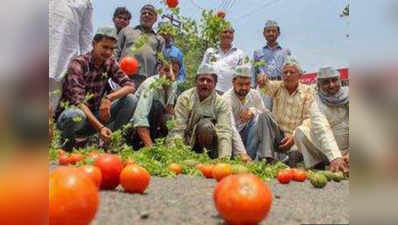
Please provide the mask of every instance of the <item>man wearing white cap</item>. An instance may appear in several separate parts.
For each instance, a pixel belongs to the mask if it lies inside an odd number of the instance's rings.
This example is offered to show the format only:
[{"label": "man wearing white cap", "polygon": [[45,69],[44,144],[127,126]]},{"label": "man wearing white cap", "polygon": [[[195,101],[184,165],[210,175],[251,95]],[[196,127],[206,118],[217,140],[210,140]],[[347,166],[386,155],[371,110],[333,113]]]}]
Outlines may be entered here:
[{"label": "man wearing white cap", "polygon": [[261,87],[262,91],[273,99],[273,104],[272,116],[270,115],[259,117],[258,128],[259,132],[264,133],[264,137],[260,141],[260,147],[257,153],[257,158],[265,158],[268,160],[276,159],[279,153],[287,153],[289,156],[289,164],[294,167],[296,162],[301,160],[301,155],[298,151],[293,138],[295,129],[302,124],[304,120],[310,118],[310,109],[314,96],[313,90],[310,86],[300,83],[299,79],[302,73],[300,65],[296,59],[289,55],[285,60],[283,67],[282,81],[270,81],[267,76],[263,76],[264,83]]},{"label": "man wearing white cap", "polygon": [[304,157],[304,163],[307,168],[311,168],[324,169],[325,164],[329,163],[329,169],[333,171],[339,171],[348,172],[349,168],[349,100],[348,87],[341,87],[340,75],[338,71],[330,67],[326,67],[320,69],[317,75],[317,91],[314,102],[311,107],[311,118],[305,121],[304,125],[298,127],[295,132],[295,141],[299,150],[301,151]]},{"label": "man wearing white cap", "polygon": [[[250,64],[246,64],[237,66],[234,72],[234,77],[232,81],[233,87],[224,94],[223,98],[228,102],[232,109],[235,126],[240,135],[237,138],[241,138],[246,148],[247,152],[252,159],[255,159],[258,147],[259,137],[257,134],[257,126],[258,118],[263,112],[268,111],[265,107],[261,95],[255,90],[250,88],[250,74],[251,68]],[[233,143],[235,138],[233,136]]]},{"label": "man wearing white cap", "polygon": [[219,35],[220,43],[218,48],[211,48],[207,49],[202,60],[202,64],[208,64],[210,63],[214,65],[218,76],[218,80],[217,84],[215,88],[218,94],[222,94],[231,88],[232,84],[233,72],[236,66],[243,62],[247,58],[245,53],[240,49],[233,45],[235,31],[232,26],[227,26]]},{"label": "man wearing white cap", "polygon": [[[269,80],[282,80],[282,67],[284,63],[286,57],[291,55],[290,50],[286,48],[282,48],[277,41],[277,40],[280,35],[280,28],[277,22],[272,20],[268,20],[265,25],[263,33],[265,40],[266,38],[267,44],[263,47],[255,51],[254,50],[253,59],[255,63],[259,62],[263,62],[263,65],[260,65],[253,68],[252,73],[252,87],[255,88],[258,82],[262,83],[264,81],[260,78],[263,76],[258,77],[259,74],[266,74]],[[270,110],[272,110],[272,99],[268,96],[264,96],[264,103],[266,107]]]},{"label": "man wearing white cap", "polygon": [[228,103],[219,96],[215,91],[215,87],[217,83],[217,75],[214,66],[209,64],[202,64],[199,68],[196,77],[196,87],[190,89],[184,92],[179,96],[175,107],[176,125],[169,133],[168,142],[176,138],[181,138],[197,152],[203,152],[204,148],[208,149],[208,153],[211,158],[230,158],[232,154],[231,145],[231,112]]}]

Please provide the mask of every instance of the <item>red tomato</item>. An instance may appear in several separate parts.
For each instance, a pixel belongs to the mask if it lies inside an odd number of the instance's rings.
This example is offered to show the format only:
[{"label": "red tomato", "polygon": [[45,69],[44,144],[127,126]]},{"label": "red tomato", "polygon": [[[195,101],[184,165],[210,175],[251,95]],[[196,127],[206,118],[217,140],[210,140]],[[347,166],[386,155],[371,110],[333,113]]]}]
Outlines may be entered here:
[{"label": "red tomato", "polygon": [[181,173],[182,171],[182,170],[181,166],[175,163],[173,163],[169,165],[168,168],[168,169],[177,175]]},{"label": "red tomato", "polygon": [[120,175],[120,182],[122,186],[126,192],[135,193],[144,193],[145,190],[149,184],[151,176],[150,175],[148,171],[144,168],[140,166],[136,165],[128,165],[127,167],[123,169]]},{"label": "red tomato", "polygon": [[115,189],[119,184],[119,179],[122,168],[122,163],[121,158],[116,155],[108,154],[104,154],[99,156],[95,163],[95,167],[96,166],[101,170],[102,176],[101,189],[110,190]]},{"label": "red tomato", "polygon": [[251,224],[257,224],[267,216],[271,206],[272,200],[272,195],[268,186],[268,185],[255,175],[247,173],[245,174],[239,174],[226,177],[217,183],[213,196],[216,208],[220,215],[227,223],[232,225]]},{"label": "red tomato", "polygon": [[93,219],[97,211],[99,202],[99,194],[98,189],[90,179],[82,173],[79,169],[71,167],[58,167],[50,173],[49,182],[49,224],[54,225],[88,225]]},{"label": "red tomato", "polygon": [[231,165],[226,163],[218,163],[213,167],[212,172],[212,174],[214,178],[218,181],[219,181],[225,177],[231,175],[233,173]]},{"label": "red tomato", "polygon": [[216,15],[217,15],[217,17],[224,19],[226,14],[223,10],[219,10],[221,11],[218,11]]},{"label": "red tomato", "polygon": [[125,57],[123,57],[120,63],[120,67],[123,72],[129,76],[133,75],[133,74],[137,73],[139,65],[139,64],[135,57],[127,56]]},{"label": "red tomato", "polygon": [[307,173],[304,170],[300,169],[292,169],[293,173],[293,179],[294,181],[303,182],[305,181],[307,177]]},{"label": "red tomato", "polygon": [[93,181],[98,188],[99,188],[102,180],[102,175],[101,171],[98,167],[91,165],[85,165],[79,168],[79,169]]},{"label": "red tomato", "polygon": [[69,165],[71,162],[70,157],[68,155],[64,154],[65,155],[60,155],[58,159],[59,166],[60,165]]},{"label": "red tomato", "polygon": [[277,177],[278,181],[283,184],[288,184],[291,180],[293,178],[293,174],[291,170],[289,169],[283,169],[278,172]]},{"label": "red tomato", "polygon": [[179,3],[179,1],[177,0],[167,0],[167,4],[169,8],[173,8],[177,7],[177,6]]},{"label": "red tomato", "polygon": [[84,158],[84,156],[80,153],[72,153],[70,156],[70,163],[73,164],[74,164],[83,160]]},{"label": "red tomato", "polygon": [[200,169],[204,177],[209,178],[213,178],[213,168],[214,166],[209,164],[205,164],[201,166]]}]

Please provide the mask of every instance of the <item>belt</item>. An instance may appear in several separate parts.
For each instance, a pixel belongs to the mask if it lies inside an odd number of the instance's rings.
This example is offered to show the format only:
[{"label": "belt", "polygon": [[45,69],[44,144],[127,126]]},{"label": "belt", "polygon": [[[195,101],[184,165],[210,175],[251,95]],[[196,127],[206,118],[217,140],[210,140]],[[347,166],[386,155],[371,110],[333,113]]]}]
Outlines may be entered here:
[{"label": "belt", "polygon": [[282,76],[278,76],[274,77],[267,77],[268,80],[282,80],[281,77]]}]

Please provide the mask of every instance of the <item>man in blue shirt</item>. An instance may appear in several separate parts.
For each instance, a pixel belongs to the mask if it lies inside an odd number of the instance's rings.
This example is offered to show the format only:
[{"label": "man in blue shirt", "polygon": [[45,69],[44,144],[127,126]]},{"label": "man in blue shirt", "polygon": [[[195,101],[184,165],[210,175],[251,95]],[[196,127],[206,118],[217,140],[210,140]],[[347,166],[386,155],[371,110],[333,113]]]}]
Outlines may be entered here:
[{"label": "man in blue shirt", "polygon": [[[253,58],[255,64],[252,71],[251,85],[254,89],[258,83],[263,83],[262,76],[258,76],[259,74],[266,75],[269,80],[281,80],[282,71],[282,67],[284,63],[286,56],[291,55],[290,50],[286,48],[282,48],[277,41],[280,34],[280,28],[276,21],[268,20],[265,25],[264,29],[263,34],[267,42],[266,46],[260,49],[254,51]],[[265,105],[271,112],[272,108],[272,99],[268,96],[264,96],[264,103]],[[264,63],[257,63],[262,62]]]},{"label": "man in blue shirt", "polygon": [[174,45],[174,42],[173,37],[171,33],[166,27],[171,25],[170,24],[164,23],[159,26],[159,29],[158,34],[160,34],[165,40],[165,41],[164,55],[176,55],[179,63],[180,69],[179,73],[177,75],[177,83],[181,83],[185,81],[185,73],[186,71],[183,56],[184,58],[184,56],[180,49]]}]

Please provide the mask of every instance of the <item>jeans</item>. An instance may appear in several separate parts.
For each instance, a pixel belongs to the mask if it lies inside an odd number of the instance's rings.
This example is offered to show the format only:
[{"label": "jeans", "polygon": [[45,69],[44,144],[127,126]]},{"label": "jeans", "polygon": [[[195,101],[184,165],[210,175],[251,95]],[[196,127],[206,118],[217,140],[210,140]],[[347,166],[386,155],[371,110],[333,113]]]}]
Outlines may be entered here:
[{"label": "jeans", "polygon": [[257,115],[249,121],[246,125],[243,130],[240,131],[240,134],[248,155],[253,159],[255,159],[257,154],[257,150],[259,145],[259,137],[257,131],[258,115]]}]

